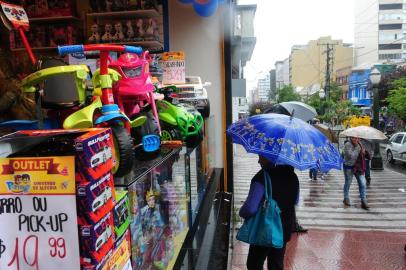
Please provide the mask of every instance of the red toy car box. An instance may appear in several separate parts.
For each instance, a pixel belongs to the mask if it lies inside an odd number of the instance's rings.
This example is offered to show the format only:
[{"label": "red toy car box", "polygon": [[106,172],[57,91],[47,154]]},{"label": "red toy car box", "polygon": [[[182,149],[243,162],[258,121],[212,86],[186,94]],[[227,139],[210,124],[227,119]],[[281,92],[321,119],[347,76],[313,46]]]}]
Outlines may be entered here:
[{"label": "red toy car box", "polygon": [[110,211],[108,214],[95,224],[89,225],[79,225],[80,244],[81,260],[83,264],[92,265],[98,265],[104,258],[113,247],[114,245],[114,225],[113,216]]},{"label": "red toy car box", "polygon": [[83,174],[83,176],[78,178],[78,181],[85,180],[86,182],[95,181],[99,179],[107,173],[111,172],[113,165],[113,141],[112,134],[110,129],[94,129],[94,132],[89,132],[75,139],[75,146],[77,153],[76,164],[77,172]]},{"label": "red toy car box", "polygon": [[95,181],[88,182],[86,179],[82,179],[83,175],[81,173],[77,173],[76,175],[77,185],[76,183],[77,195],[78,222],[81,225],[93,224],[98,222],[103,217],[113,209],[115,200],[114,183],[113,176],[110,172]]}]

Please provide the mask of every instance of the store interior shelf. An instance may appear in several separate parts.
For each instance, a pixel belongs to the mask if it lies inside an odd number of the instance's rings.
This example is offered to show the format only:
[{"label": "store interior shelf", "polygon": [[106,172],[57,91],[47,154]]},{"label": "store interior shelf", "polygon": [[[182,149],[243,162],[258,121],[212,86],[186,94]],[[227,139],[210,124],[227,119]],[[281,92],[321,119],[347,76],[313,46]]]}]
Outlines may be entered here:
[{"label": "store interior shelf", "polygon": [[143,10],[123,11],[110,12],[94,13],[88,13],[87,15],[88,17],[99,18],[110,18],[114,17],[127,18],[144,18],[159,17],[160,15],[157,10],[153,9],[149,9],[147,10]]},{"label": "store interior shelf", "polygon": [[131,45],[144,47],[147,48],[152,47],[150,48],[162,47],[163,45],[161,42],[157,41],[128,41],[126,42],[113,42],[113,44],[127,45]]},{"label": "store interior shelf", "polygon": [[[33,47],[32,50],[44,51],[47,50],[55,50],[55,53],[57,48],[58,47],[54,47],[53,46],[49,47]],[[12,49],[10,50],[15,52],[18,51],[24,51],[27,49],[25,48],[13,48],[15,49]]]},{"label": "store interior shelf", "polygon": [[144,176],[146,175],[152,170],[162,164],[174,155],[178,155],[182,148],[183,147],[172,147],[174,148],[162,146],[160,150],[160,153],[157,158],[147,161],[139,161],[135,162],[134,166],[131,173],[123,178],[115,177],[115,186],[118,187],[127,188],[131,185],[136,182]]},{"label": "store interior shelf", "polygon": [[33,23],[38,22],[38,23],[43,22],[56,22],[73,21],[79,21],[80,19],[80,18],[72,16],[57,16],[53,17],[46,17],[30,18],[29,21]]}]

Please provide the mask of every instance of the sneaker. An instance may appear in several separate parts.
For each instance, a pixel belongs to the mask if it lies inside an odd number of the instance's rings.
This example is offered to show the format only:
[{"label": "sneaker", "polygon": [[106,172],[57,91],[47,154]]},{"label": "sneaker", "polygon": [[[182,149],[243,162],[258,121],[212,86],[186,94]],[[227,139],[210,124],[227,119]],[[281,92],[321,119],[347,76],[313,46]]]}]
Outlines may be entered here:
[{"label": "sneaker", "polygon": [[344,198],[343,203],[343,204],[347,206],[351,206],[351,204],[349,198]]},{"label": "sneaker", "polygon": [[366,210],[370,209],[369,208],[369,206],[366,201],[361,201],[361,208],[362,208]]}]

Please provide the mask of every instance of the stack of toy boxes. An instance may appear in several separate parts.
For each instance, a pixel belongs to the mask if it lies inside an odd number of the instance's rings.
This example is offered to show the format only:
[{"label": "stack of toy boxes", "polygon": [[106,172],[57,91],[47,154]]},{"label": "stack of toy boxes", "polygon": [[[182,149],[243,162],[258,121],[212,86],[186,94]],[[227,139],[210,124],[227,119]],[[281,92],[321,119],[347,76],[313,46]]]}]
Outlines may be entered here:
[{"label": "stack of toy boxes", "polygon": [[114,240],[114,219],[113,210],[115,201],[114,184],[113,176],[111,172],[113,165],[113,137],[110,129],[95,129],[94,132],[89,132],[74,141],[77,153],[76,164],[76,174],[78,217],[81,261],[82,269],[91,270],[98,270],[102,268],[113,252]]},{"label": "stack of toy boxes", "polygon": [[123,190],[119,190],[115,189],[116,201],[112,214],[114,217],[114,225],[115,239],[114,250],[112,255],[105,265],[103,270],[119,269],[126,270],[132,270],[131,261],[131,241],[129,227],[130,222],[129,207],[129,200],[127,195],[127,191]]}]

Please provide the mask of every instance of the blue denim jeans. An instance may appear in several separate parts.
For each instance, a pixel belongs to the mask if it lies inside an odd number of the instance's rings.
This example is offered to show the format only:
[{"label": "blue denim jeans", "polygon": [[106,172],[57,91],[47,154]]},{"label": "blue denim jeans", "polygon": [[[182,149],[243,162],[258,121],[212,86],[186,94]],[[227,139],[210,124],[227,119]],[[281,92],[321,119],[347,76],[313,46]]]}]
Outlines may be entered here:
[{"label": "blue denim jeans", "polygon": [[344,185],[344,198],[348,198],[349,200],[349,192],[353,177],[355,176],[356,180],[357,179],[359,190],[361,200],[365,200],[366,198],[366,182],[365,175],[354,175],[353,170],[351,169],[344,169],[345,184]]}]

